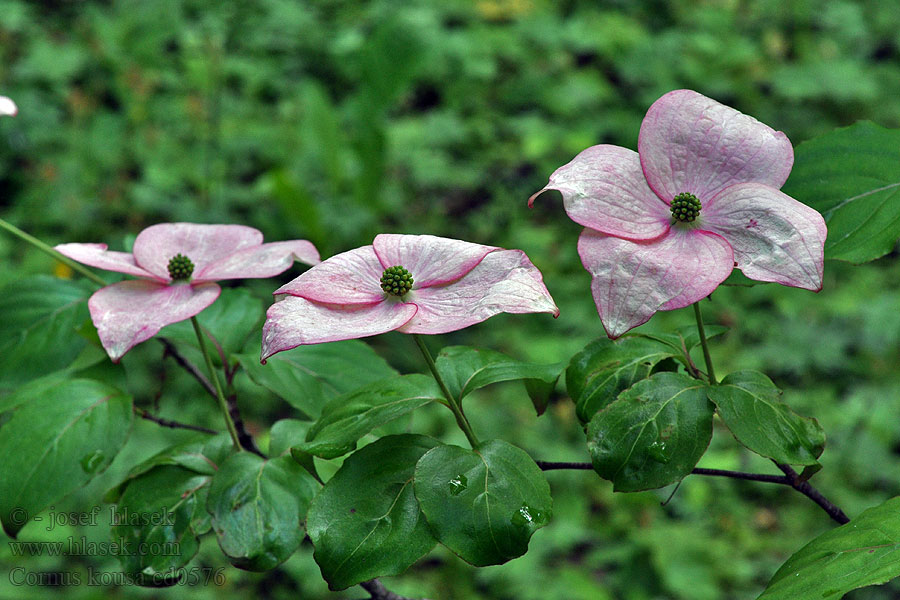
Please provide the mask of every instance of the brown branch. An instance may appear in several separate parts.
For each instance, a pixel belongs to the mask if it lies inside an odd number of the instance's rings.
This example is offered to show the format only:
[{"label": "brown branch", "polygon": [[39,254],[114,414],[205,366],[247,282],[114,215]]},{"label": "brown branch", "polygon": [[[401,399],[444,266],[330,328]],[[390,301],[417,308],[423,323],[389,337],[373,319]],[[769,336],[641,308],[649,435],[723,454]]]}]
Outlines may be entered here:
[{"label": "brown branch", "polygon": [[376,578],[368,581],[362,582],[359,585],[369,593],[372,600],[410,600],[406,598],[390,591]]},{"label": "brown branch", "polygon": [[692,470],[691,474],[709,476],[717,476],[745,480],[790,485],[790,481],[784,476],[765,474],[748,473],[736,471],[715,469],[697,468]]},{"label": "brown branch", "polygon": [[216,398],[216,390],[208,379],[196,366],[183,356],[169,340],[163,337],[156,337],[163,345],[165,349],[163,357],[170,356],[183,368],[196,379],[207,392],[214,398]]},{"label": "brown branch", "polygon": [[[845,524],[850,520],[842,510],[826,498],[807,481],[801,480],[799,474],[788,465],[774,463],[786,474],[782,476],[778,475],[759,474],[717,469],[696,468],[692,470],[691,474],[705,476],[714,476],[784,485],[791,487],[811,499],[833,519],[840,524]],[[536,461],[537,465],[544,471],[566,469],[589,470],[593,468],[591,463],[577,462],[558,462]]]},{"label": "brown branch", "polygon": [[[165,348],[164,357],[168,356],[172,358],[183,368],[196,379],[212,398],[218,398],[215,389],[208,379],[195,365],[182,355],[174,345],[167,339],[163,337],[157,337]],[[240,443],[243,448],[265,458],[252,437],[246,429],[244,422],[237,406],[236,395],[231,394],[227,399],[229,413],[235,425]],[[222,357],[221,348],[218,343],[214,342],[219,351]]]},{"label": "brown branch", "polygon": [[245,449],[265,459],[266,457],[257,446],[254,439],[246,429],[244,422],[238,408],[237,403],[236,394],[230,394],[226,399],[230,416],[235,426],[241,446]]},{"label": "brown branch", "polygon": [[775,462],[776,466],[783,471],[789,480],[788,485],[789,485],[812,500],[822,508],[832,519],[841,524],[847,524],[850,520],[840,508],[827,499],[815,488],[807,481],[801,480],[799,474],[792,468],[788,465]]},{"label": "brown branch", "polygon": [[582,470],[592,470],[594,466],[590,463],[574,462],[561,462],[539,461],[535,461],[541,470],[547,471],[548,470],[561,470],[565,469]]},{"label": "brown branch", "polygon": [[142,418],[156,423],[162,426],[170,428],[185,429],[197,431],[213,435],[217,434],[217,431],[200,426],[183,423],[155,416],[141,408],[135,406],[132,410]]}]

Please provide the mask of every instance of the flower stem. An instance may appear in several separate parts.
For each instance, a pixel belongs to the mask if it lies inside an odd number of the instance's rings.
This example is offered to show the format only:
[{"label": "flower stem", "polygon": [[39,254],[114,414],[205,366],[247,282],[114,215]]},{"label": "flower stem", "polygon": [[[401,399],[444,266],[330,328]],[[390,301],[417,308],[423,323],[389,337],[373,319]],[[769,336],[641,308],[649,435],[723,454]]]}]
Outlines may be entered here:
[{"label": "flower stem", "polygon": [[448,402],[448,406],[454,414],[458,425],[465,435],[473,449],[477,447],[479,443],[470,424],[464,414],[460,405],[450,392],[437,369],[434,360],[431,355],[421,336],[417,334],[411,334],[422,353],[429,368]]},{"label": "flower stem", "polygon": [[202,354],[204,358],[216,391],[216,396],[218,401],[234,446],[237,451],[241,451],[242,449],[236,427],[230,415],[227,402],[220,382],[206,347],[205,341],[196,316],[192,316],[191,320],[199,345]]},{"label": "flower stem", "polygon": [[108,285],[107,282],[80,264],[68,258],[47,244],[25,232],[4,220],[0,218],[0,228],[4,229],[71,268],[75,271],[86,277],[98,285],[103,286]]},{"label": "flower stem", "polygon": [[709,383],[713,385],[717,384],[713,366],[704,329],[699,301],[693,304],[701,346],[706,364]]}]

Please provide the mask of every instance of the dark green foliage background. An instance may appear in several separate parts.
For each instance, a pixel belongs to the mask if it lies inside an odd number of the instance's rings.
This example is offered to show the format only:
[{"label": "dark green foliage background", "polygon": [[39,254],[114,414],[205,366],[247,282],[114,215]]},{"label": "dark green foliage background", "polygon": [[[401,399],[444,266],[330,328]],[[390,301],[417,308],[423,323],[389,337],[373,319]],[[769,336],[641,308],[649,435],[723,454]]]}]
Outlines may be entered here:
[{"label": "dark green foliage background", "polygon": [[[0,1],[0,92],[19,103],[20,116],[0,120],[0,216],[50,242],[104,242],[123,250],[143,227],[162,221],[245,223],[260,228],[269,240],[310,238],[326,256],[370,242],[377,232],[428,233],[525,250],[543,273],[562,316],[500,316],[467,330],[429,340],[433,350],[452,344],[482,345],[531,362],[565,361],[602,331],[574,245],[580,228],[566,218],[557,194],[547,193],[530,212],[525,203],[555,169],[588,145],[604,142],[635,148],[640,122],[649,104],[671,88],[694,88],[786,132],[794,144],[865,118],[887,127],[900,127],[900,11],[890,2],[748,0],[557,2],[547,0],[238,2],[186,1]],[[437,598],[715,599],[755,597],[790,554],[834,524],[808,500],[781,487],[689,476],[666,505],[672,490],[613,495],[611,485],[589,472],[548,472],[554,499],[553,521],[533,537],[528,555],[504,565],[475,570],[440,547],[402,576],[384,580],[396,593]],[[786,392],[783,398],[797,413],[817,417],[829,438],[814,483],[852,516],[900,493],[899,266],[895,252],[862,268],[829,261],[821,294],[769,285],[720,288],[704,306],[707,321],[731,328],[712,342],[718,372],[762,369]],[[467,410],[482,439],[504,438],[543,460],[589,460],[573,404],[560,393],[539,420],[521,384],[500,384],[467,397]],[[88,373],[133,394],[136,404],[169,418],[221,427],[214,406],[152,341],[133,349],[118,368],[103,360]],[[286,564],[266,574],[228,569],[226,585],[181,589],[197,597],[351,598],[364,596],[359,588],[329,594],[306,542]],[[107,472],[55,508],[84,511],[143,457],[188,436],[136,418],[131,440]],[[274,394],[263,397],[242,373],[236,379],[247,424],[264,446],[272,422],[299,414]],[[121,570],[114,557],[13,557],[5,542],[0,547],[0,573],[20,564],[31,571]],[[0,236],[0,285],[31,274],[54,273],[52,261],[8,236]],[[771,465],[740,447],[716,421],[712,446],[699,466],[773,472]],[[434,406],[382,429],[380,433],[413,431],[464,444],[447,413]],[[370,342],[401,373],[424,370],[411,339],[390,333]],[[22,531],[23,539],[109,538],[105,526],[47,531],[33,522]],[[169,597],[170,591],[82,587],[63,590],[71,598]],[[666,331],[692,322],[690,311],[660,313],[640,331]],[[209,535],[192,565],[219,567],[227,564]],[[0,596],[47,597],[48,589],[13,586],[2,577]],[[260,299],[299,272],[299,266],[276,281],[247,282]],[[854,591],[849,598],[892,598],[897,585]]]}]

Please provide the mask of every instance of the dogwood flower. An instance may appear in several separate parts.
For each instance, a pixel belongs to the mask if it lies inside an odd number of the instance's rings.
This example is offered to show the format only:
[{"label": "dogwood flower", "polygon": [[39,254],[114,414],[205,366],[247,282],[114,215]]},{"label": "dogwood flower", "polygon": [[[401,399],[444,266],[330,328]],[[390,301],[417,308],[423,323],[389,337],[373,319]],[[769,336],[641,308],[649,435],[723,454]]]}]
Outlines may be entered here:
[{"label": "dogwood flower", "polygon": [[577,243],[583,266],[591,273],[593,298],[607,335],[614,339],[646,321],[657,311],[685,307],[709,295],[737,266],[750,278],[817,291],[821,290],[826,225],[820,213],[779,191],[793,166],[793,149],[787,137],[754,119],[689,89],[666,93],[650,107],[641,125],[637,152],[608,144],[588,148],[552,174],[548,185],[528,199],[531,207],[537,195],[550,188],[561,192],[568,217],[585,227]]},{"label": "dogwood flower", "polygon": [[288,269],[295,260],[311,265],[319,262],[318,252],[310,241],[298,240],[262,244],[263,236],[258,230],[240,225],[208,225],[184,223],[157,224],[141,231],[135,240],[132,253],[109,251],[105,244],[75,243],[57,245],[55,249],[69,258],[90,266],[135,276],[140,279],[121,281],[98,290],[89,298],[88,307],[102,345],[115,363],[135,345],[151,338],[163,327],[195,316],[217,299],[221,290],[215,281],[228,279],[272,277]]},{"label": "dogwood flower", "polygon": [[263,329],[262,362],[275,353],[301,345],[365,337],[394,330],[406,333],[435,334],[459,330],[502,312],[513,313],[546,312],[558,317],[559,311],[543,283],[541,274],[521,250],[509,250],[457,240],[425,235],[380,234],[368,245],[336,255],[317,265],[274,292],[278,300],[269,308]]},{"label": "dogwood flower", "polygon": [[4,96],[0,96],[0,116],[15,116],[18,111],[17,107],[13,100],[9,98]]}]

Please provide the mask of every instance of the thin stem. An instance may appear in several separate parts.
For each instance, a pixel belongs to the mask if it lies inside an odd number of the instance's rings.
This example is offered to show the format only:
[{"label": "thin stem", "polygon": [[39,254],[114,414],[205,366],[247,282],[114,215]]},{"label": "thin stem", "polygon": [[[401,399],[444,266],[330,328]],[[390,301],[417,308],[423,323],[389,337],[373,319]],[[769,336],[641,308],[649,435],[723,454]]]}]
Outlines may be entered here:
[{"label": "thin stem", "polygon": [[238,433],[230,414],[227,402],[220,382],[209,355],[196,315],[191,320],[198,340],[199,346],[214,385],[217,399],[226,422],[227,427],[235,448],[238,452],[242,450]]},{"label": "thin stem", "polygon": [[200,426],[175,421],[158,417],[139,407],[133,407],[133,411],[142,418],[156,423],[161,426],[176,429],[184,429],[191,430],[213,435],[219,432],[214,430]]},{"label": "thin stem", "polygon": [[[713,476],[785,485],[791,487],[811,499],[835,521],[840,524],[845,524],[850,520],[842,510],[823,495],[807,481],[801,481],[798,473],[788,465],[775,463],[786,475],[759,474],[717,469],[696,468],[691,471],[692,475]],[[545,471],[569,469],[574,470],[589,470],[593,468],[591,463],[583,462],[559,462],[535,461],[540,469]]]},{"label": "thin stem", "polygon": [[709,383],[713,385],[717,384],[717,380],[715,376],[713,365],[708,346],[708,343],[705,334],[699,301],[693,304],[701,346],[706,364]]},{"label": "thin stem", "polygon": [[82,265],[65,256],[47,244],[25,232],[4,220],[0,218],[0,228],[4,229],[71,268],[100,286],[107,286],[107,282]]},{"label": "thin stem", "polygon": [[453,413],[460,428],[466,436],[472,448],[476,448],[479,443],[470,424],[464,414],[459,404],[450,392],[439,373],[436,367],[434,360],[420,335],[416,334],[411,334],[423,355],[428,366],[448,402],[448,406]]}]

